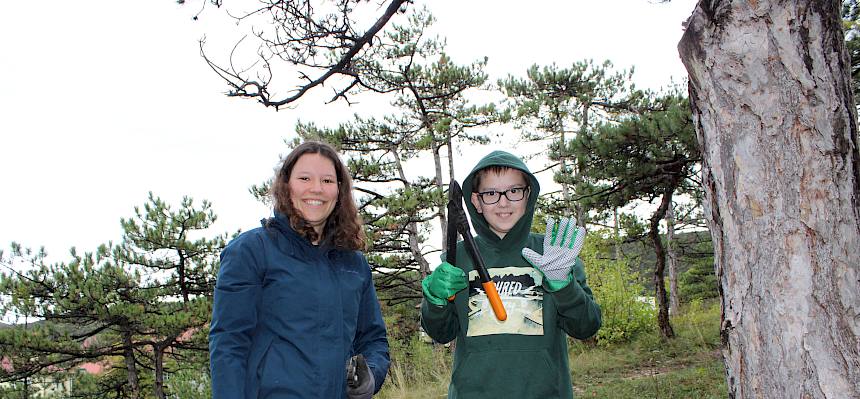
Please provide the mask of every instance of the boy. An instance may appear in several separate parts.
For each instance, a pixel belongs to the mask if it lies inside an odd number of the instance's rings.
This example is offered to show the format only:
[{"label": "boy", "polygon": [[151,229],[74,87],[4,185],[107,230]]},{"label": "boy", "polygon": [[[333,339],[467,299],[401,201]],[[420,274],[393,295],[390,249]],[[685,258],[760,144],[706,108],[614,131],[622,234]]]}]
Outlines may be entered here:
[{"label": "boy", "polygon": [[[553,220],[549,220],[547,230],[554,240],[530,232],[539,190],[539,183],[520,159],[506,152],[494,151],[481,160],[463,182],[463,193],[472,193],[465,203],[477,235],[475,240],[490,275],[496,284],[508,315],[506,321],[498,321],[491,310],[471,260],[463,247],[462,241],[458,243],[456,266],[444,262],[422,281],[424,298],[421,309],[422,326],[428,335],[438,342],[445,343],[457,339],[452,376],[448,394],[448,399],[497,398],[540,399],[573,397],[568,358],[566,334],[581,339],[590,338],[601,326],[601,313],[587,284],[582,262],[568,245],[575,227],[563,219],[557,235]],[[446,299],[456,294],[453,302]]]}]

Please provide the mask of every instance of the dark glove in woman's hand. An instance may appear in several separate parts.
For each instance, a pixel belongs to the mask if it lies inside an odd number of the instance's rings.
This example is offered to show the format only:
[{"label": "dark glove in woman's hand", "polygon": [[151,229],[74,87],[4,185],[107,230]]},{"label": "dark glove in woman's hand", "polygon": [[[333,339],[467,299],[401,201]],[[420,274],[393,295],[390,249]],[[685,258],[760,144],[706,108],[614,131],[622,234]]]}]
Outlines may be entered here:
[{"label": "dark glove in woman's hand", "polygon": [[359,354],[350,359],[347,364],[347,394],[349,399],[369,399],[373,396],[375,385],[375,379],[369,368],[363,355]]}]

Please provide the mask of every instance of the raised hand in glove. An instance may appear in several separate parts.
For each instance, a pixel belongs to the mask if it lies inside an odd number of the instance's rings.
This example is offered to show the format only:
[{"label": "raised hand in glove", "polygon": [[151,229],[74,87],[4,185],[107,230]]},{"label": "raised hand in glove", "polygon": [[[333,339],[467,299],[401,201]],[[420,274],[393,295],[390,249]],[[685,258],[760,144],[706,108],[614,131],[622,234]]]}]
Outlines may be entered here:
[{"label": "raised hand in glove", "polygon": [[547,218],[547,224],[542,255],[528,248],[522,248],[522,254],[527,261],[542,272],[551,291],[557,291],[568,285],[572,279],[571,270],[575,264],[577,257],[583,246],[585,235],[585,228],[576,225],[574,220],[566,217],[561,219],[556,224],[553,218]]},{"label": "raised hand in glove", "polygon": [[435,305],[443,306],[447,304],[447,299],[468,286],[466,276],[462,269],[456,267],[444,261],[429,275],[422,280],[422,290],[425,297],[429,302]]},{"label": "raised hand in glove", "polygon": [[373,395],[375,388],[375,379],[363,355],[359,354],[349,359],[347,363],[347,395],[349,399],[370,399]]}]

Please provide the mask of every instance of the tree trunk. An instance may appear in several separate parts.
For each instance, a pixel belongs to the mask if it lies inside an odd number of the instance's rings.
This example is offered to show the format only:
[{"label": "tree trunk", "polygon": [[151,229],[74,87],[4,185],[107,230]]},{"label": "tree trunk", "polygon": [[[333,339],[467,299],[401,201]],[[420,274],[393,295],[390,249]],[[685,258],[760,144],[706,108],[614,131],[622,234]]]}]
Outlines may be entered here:
[{"label": "tree trunk", "polygon": [[849,77],[849,62],[843,42],[839,1],[806,1],[782,2],[760,1],[701,1],[687,23],[687,28],[678,48],[690,77],[690,96],[698,139],[702,148],[705,207],[715,248],[715,270],[720,280],[722,308],[721,327],[729,393],[731,398],[860,398],[860,182],[857,127]]},{"label": "tree trunk", "polygon": [[[585,134],[589,128],[589,112],[590,106],[589,102],[582,103],[582,114],[580,124],[580,134]],[[575,212],[577,220],[577,224],[584,227],[586,223],[586,213],[581,203],[577,201],[574,205]],[[572,167],[574,176],[577,176],[582,172],[574,159]]]},{"label": "tree trunk", "polygon": [[[442,163],[440,157],[440,147],[435,137],[435,134],[432,129],[432,126],[427,126],[428,134],[432,136],[433,138],[431,142],[431,149],[433,154],[435,171],[435,185],[440,192],[444,192],[443,176],[442,171]],[[445,202],[442,202],[437,208],[437,215],[442,233],[447,231],[447,222]],[[447,251],[447,242],[443,236],[442,241],[442,249]],[[449,141],[448,146],[452,145]]]},{"label": "tree trunk", "polygon": [[[420,277],[422,279],[429,274],[429,265],[424,257],[420,247],[418,223],[414,221],[410,221],[406,227],[410,252],[418,264]],[[396,169],[398,172],[398,177],[404,182],[405,188],[409,188],[411,186],[407,179],[399,153],[397,148],[395,147],[390,150],[395,160]]]},{"label": "tree trunk", "polygon": [[661,332],[662,337],[666,338],[670,338],[674,337],[674,332],[669,320],[669,316],[667,298],[664,280],[664,273],[666,260],[666,256],[659,233],[659,223],[664,217],[667,209],[672,200],[672,190],[666,190],[662,197],[661,203],[650,219],[650,229],[648,234],[651,239],[655,250],[656,260],[654,276],[655,292],[655,298],[658,312],[657,316],[658,326]]},{"label": "tree trunk", "polygon": [[614,225],[613,227],[615,243],[614,244],[615,260],[617,261],[621,259],[621,241],[619,229],[619,225],[620,221],[619,222],[618,208],[614,206],[613,211],[613,215]]},{"label": "tree trunk", "polygon": [[158,345],[153,345],[155,370],[154,392],[156,399],[165,399],[164,388],[164,352],[168,345],[156,344]]},{"label": "tree trunk", "polygon": [[122,335],[124,358],[127,371],[127,380],[129,384],[129,393],[131,399],[137,399],[141,397],[139,379],[135,362],[134,345],[131,332],[123,330]]},{"label": "tree trunk", "polygon": [[669,278],[669,310],[670,314],[677,315],[679,308],[679,299],[677,273],[677,245],[675,237],[675,218],[673,205],[670,203],[666,211],[666,215],[665,219],[667,223],[667,263]]},{"label": "tree trunk", "polygon": [[[426,99],[420,95],[415,86],[415,82],[410,80],[407,82],[410,91],[416,102],[416,105],[421,117],[421,124],[430,138],[430,147],[434,162],[434,174],[435,178],[434,182],[439,191],[444,193],[444,188],[442,172],[442,163],[440,157],[440,147],[434,130],[434,126],[427,108],[425,104]],[[439,220],[441,231],[446,233],[447,229],[447,221],[445,204],[444,202],[437,207],[437,216]],[[443,236],[442,241],[442,250],[446,250],[447,242]],[[449,138],[447,145],[452,145]]]},{"label": "tree trunk", "polygon": [[[562,126],[559,133],[559,156],[560,170],[563,175],[569,173],[567,164],[566,145],[566,136],[563,127],[563,122],[559,120],[557,123]],[[565,206],[568,207],[570,203],[570,193],[569,184],[566,182],[561,182],[562,195]],[[579,215],[577,215],[577,220],[580,220]]]}]

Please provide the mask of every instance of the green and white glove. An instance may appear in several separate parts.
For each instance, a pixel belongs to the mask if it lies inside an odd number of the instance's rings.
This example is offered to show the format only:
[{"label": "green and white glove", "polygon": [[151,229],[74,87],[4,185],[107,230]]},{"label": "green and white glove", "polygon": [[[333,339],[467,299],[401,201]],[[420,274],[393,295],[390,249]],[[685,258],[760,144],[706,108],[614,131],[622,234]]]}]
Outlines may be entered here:
[{"label": "green and white glove", "polygon": [[522,248],[522,254],[526,260],[543,273],[551,290],[556,291],[566,286],[572,279],[571,271],[582,248],[586,232],[583,227],[575,225],[575,221],[565,216],[557,223],[551,218],[547,218],[547,224],[544,242],[544,252],[542,256],[529,248]]},{"label": "green and white glove", "polygon": [[466,276],[463,270],[446,262],[444,262],[435,268],[433,272],[422,280],[422,290],[425,297],[429,302],[435,305],[442,306],[446,305],[449,298],[468,286]]}]

